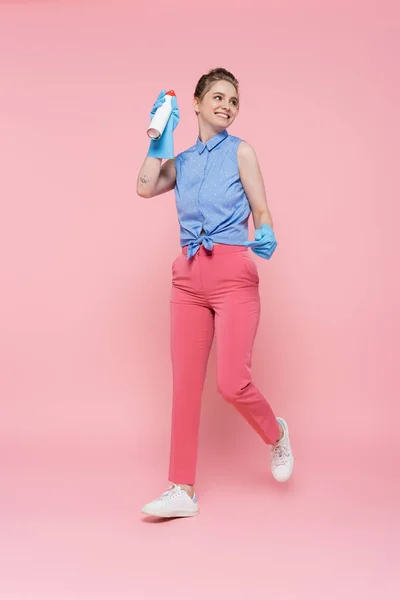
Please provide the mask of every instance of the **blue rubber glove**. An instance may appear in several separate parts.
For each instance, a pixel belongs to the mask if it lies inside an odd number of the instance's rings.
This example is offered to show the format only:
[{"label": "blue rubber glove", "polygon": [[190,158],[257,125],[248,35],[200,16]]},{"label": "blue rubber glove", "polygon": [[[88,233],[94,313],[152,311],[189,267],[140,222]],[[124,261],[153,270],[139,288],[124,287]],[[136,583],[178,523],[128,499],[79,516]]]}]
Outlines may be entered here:
[{"label": "blue rubber glove", "polygon": [[[170,159],[174,158],[174,145],[173,132],[178,124],[180,117],[176,97],[172,95],[171,103],[172,107],[172,111],[162,135],[159,140],[151,140],[148,155],[152,157],[159,158]],[[166,90],[162,90],[153,106],[153,108],[150,114],[150,119],[152,119],[156,111],[165,101]]]},{"label": "blue rubber glove", "polygon": [[247,241],[245,244],[246,246],[251,248],[253,252],[261,257],[266,259],[270,259],[277,245],[277,242],[275,238],[274,232],[271,227],[267,224],[263,224],[260,228],[255,230],[254,241]]}]

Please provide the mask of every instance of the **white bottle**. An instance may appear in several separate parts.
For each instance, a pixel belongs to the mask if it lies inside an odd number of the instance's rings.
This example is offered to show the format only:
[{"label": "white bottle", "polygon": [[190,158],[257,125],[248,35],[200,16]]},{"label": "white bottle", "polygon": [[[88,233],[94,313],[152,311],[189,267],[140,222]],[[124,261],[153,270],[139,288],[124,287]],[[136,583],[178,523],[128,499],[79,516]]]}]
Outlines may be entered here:
[{"label": "white bottle", "polygon": [[147,131],[147,135],[154,140],[158,140],[162,135],[172,111],[172,96],[176,96],[173,90],[169,90],[165,96],[165,100],[161,106],[157,109],[152,119],[149,127]]}]

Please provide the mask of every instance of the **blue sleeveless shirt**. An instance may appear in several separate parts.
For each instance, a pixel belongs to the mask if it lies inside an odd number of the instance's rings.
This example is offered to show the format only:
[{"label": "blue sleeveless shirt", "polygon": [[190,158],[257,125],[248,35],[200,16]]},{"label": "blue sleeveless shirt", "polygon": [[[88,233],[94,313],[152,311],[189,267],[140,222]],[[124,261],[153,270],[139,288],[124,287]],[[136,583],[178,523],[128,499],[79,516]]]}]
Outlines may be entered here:
[{"label": "blue sleeveless shirt", "polygon": [[237,157],[238,146],[242,139],[229,135],[225,129],[204,143],[198,138],[197,143],[175,157],[176,176],[175,195],[180,231],[180,242],[182,247],[188,246],[188,259],[195,255],[201,244],[211,252],[214,242],[222,244],[243,245],[248,239],[248,220],[251,209],[240,179]]}]

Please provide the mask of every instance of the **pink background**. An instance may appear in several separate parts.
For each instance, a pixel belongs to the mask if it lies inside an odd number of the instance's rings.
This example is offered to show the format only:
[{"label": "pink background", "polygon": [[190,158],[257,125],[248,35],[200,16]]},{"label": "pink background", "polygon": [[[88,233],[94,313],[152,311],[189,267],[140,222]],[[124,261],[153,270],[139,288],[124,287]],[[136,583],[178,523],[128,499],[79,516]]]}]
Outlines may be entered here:
[{"label": "pink background", "polygon": [[[399,6],[397,2],[217,1],[144,2],[138,9],[129,0],[1,3],[0,10],[0,229],[0,363],[1,367],[0,460],[0,596],[2,600],[76,600],[177,598],[274,598],[278,600],[396,597],[398,593],[399,471],[399,251],[393,237],[399,226]],[[268,450],[215,391],[215,356],[212,350],[204,397],[198,479],[201,514],[196,519],[154,523],[141,516],[140,507],[162,491],[167,475],[171,389],[169,349],[169,293],[172,262],[180,248],[173,193],[147,200],[135,196],[137,174],[149,146],[146,136],[150,108],[162,87],[176,90],[182,119],[175,133],[175,153],[195,143],[197,127],[190,103],[198,77],[217,65],[231,70],[241,82],[241,114],[229,132],[252,143],[260,159],[279,246],[272,262],[256,258],[261,280],[262,319],[254,350],[254,378],[277,412],[289,420],[297,464],[293,478],[287,485],[276,485],[269,474]]]}]

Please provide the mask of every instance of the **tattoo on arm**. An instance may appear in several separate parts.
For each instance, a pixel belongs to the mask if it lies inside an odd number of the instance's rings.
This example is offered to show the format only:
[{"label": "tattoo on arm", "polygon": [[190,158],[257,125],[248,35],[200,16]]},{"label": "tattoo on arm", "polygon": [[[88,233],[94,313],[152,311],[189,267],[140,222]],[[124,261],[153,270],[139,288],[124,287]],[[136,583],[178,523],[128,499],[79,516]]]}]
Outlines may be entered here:
[{"label": "tattoo on arm", "polygon": [[150,180],[145,176],[147,175],[144,175],[140,177],[140,182],[144,185],[146,185]]}]

